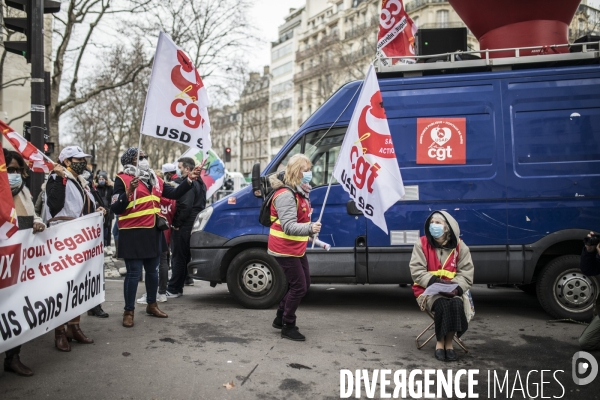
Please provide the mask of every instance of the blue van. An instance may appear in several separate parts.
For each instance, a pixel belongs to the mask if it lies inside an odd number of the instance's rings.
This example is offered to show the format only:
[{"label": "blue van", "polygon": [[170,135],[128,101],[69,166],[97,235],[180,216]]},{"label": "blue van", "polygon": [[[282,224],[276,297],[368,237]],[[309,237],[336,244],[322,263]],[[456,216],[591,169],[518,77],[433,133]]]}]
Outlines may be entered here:
[{"label": "blue van", "polygon": [[[568,54],[444,62],[379,68],[378,79],[399,165],[406,189],[406,196],[386,212],[389,236],[363,216],[337,181],[333,184],[326,206],[320,238],[332,245],[331,251],[307,250],[313,283],[391,284],[412,284],[409,265],[413,244],[423,233],[424,220],[433,210],[448,210],[460,224],[462,240],[470,247],[475,267],[475,284],[516,284],[525,291],[536,294],[543,308],[555,318],[591,319],[593,304],[600,288],[595,278],[583,275],[578,269],[583,237],[591,230],[600,230],[600,70],[598,51]],[[276,261],[266,251],[268,230],[257,221],[264,194],[269,190],[267,176],[280,170],[294,153],[304,152],[314,163],[311,199],[315,220],[321,209],[328,182],[356,102],[360,81],[345,84],[305,122],[261,173],[255,166],[253,185],[215,203],[198,215],[191,238],[192,259],[187,268],[194,278],[212,282],[211,286],[226,282],[229,290],[245,307],[265,309],[277,303],[288,287],[285,278]],[[466,164],[417,165],[417,118],[466,118]]]}]

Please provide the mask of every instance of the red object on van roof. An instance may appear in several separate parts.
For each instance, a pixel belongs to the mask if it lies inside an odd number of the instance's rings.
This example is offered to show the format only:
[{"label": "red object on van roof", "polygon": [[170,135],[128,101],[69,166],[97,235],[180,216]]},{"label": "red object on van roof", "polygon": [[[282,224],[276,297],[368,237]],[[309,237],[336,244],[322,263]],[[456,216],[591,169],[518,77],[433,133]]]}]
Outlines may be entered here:
[{"label": "red object on van roof", "polygon": [[[474,35],[480,41],[480,50],[538,46],[546,46],[562,44],[568,44],[568,27],[581,0],[557,0],[553,1],[543,0],[449,0],[449,2]],[[491,58],[515,56],[514,52],[497,52],[489,54]],[[520,51],[521,55],[539,54],[539,51]],[[558,53],[569,53],[568,47],[556,48]]]}]

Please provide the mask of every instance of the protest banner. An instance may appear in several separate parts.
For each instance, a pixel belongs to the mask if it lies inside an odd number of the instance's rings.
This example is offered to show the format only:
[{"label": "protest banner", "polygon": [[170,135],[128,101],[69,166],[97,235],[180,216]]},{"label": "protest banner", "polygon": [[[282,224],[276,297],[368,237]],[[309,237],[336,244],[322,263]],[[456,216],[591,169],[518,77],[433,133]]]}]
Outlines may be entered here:
[{"label": "protest banner", "polygon": [[141,134],[161,139],[169,140],[186,145],[192,148],[206,151],[211,148],[210,130],[207,108],[209,104],[207,91],[198,72],[188,55],[174,43],[166,33],[160,32],[147,95],[141,129]]},{"label": "protest banner", "polygon": [[384,212],[404,196],[405,192],[387,119],[379,86],[374,68],[370,66],[337,159],[333,174],[365,217],[370,219],[385,232],[388,233]]},{"label": "protest banner", "polygon": [[[418,29],[416,24],[409,16],[404,8],[402,0],[383,0],[380,15],[380,21],[376,51],[382,65],[388,65],[392,64],[388,57],[415,56],[415,36]],[[393,59],[393,63],[416,63],[414,58]]]},{"label": "protest banner", "polygon": [[103,216],[99,213],[95,213],[51,227],[40,233],[33,234],[31,229],[18,231],[9,239],[0,242],[0,352],[4,352],[39,336],[104,302],[105,296],[103,268],[104,262],[103,235]]}]

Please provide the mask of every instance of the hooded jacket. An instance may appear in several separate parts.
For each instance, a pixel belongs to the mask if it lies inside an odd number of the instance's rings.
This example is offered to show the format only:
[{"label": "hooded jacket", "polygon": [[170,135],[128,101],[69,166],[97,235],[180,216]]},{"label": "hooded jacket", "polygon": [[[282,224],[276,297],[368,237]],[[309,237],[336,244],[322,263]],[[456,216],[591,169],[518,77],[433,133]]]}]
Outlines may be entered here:
[{"label": "hooded jacket", "polygon": [[[455,248],[460,242],[459,253],[456,268],[456,275],[451,281],[458,284],[463,292],[469,290],[473,284],[474,268],[469,248],[460,238],[460,230],[457,221],[448,213],[444,211],[435,211],[430,214],[425,223],[424,230],[426,239],[434,248],[439,260],[443,264]],[[427,262],[420,239],[415,243],[409,265],[413,282],[425,288],[434,283],[437,277],[427,270]],[[429,225],[432,217],[435,213],[439,213],[445,218],[450,230],[450,236],[445,246],[441,246],[434,240],[429,231]],[[433,296],[420,296],[417,300],[420,306],[425,300],[425,308],[430,312],[434,302],[444,296],[438,295]]]}]

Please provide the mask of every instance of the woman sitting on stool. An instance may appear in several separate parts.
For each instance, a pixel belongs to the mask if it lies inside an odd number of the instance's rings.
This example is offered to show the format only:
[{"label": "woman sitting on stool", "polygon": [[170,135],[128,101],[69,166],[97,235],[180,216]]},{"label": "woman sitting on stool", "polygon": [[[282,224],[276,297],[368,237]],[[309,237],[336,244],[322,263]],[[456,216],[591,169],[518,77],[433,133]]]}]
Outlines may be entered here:
[{"label": "woman sitting on stool", "polygon": [[[421,309],[434,313],[435,331],[437,340],[435,353],[435,357],[439,360],[457,361],[457,355],[453,348],[453,338],[456,333],[460,338],[468,328],[468,324],[463,307],[462,294],[472,286],[474,270],[469,248],[459,239],[460,233],[458,223],[450,214],[444,211],[435,211],[427,218],[424,229],[425,234],[415,243],[410,263],[411,275],[414,283],[413,290]],[[435,283],[451,284],[455,282],[459,286],[450,292],[444,292],[431,296],[422,296],[425,288]]]}]

